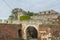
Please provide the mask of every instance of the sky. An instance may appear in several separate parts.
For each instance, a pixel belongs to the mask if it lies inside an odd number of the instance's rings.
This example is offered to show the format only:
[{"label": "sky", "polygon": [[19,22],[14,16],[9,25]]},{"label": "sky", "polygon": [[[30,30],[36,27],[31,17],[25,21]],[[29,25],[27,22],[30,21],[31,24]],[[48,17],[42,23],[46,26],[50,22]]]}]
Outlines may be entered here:
[{"label": "sky", "polygon": [[30,10],[28,11],[38,12],[47,10],[51,10],[52,9],[58,12],[60,12],[60,0],[0,0],[0,19],[7,19],[11,13],[12,9],[17,8],[22,8],[22,9],[27,11]]}]

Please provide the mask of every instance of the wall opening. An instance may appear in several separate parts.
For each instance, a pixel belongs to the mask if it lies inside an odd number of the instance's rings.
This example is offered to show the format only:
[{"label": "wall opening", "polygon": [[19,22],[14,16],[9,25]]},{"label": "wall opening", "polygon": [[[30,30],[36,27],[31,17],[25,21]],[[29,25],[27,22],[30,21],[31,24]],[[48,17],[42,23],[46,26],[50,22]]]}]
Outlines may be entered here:
[{"label": "wall opening", "polygon": [[35,28],[31,26],[30,26],[26,29],[26,33],[27,39],[37,39],[38,37],[38,33],[36,29],[37,28]]},{"label": "wall opening", "polygon": [[22,30],[18,30],[18,34],[19,38],[22,38]]}]

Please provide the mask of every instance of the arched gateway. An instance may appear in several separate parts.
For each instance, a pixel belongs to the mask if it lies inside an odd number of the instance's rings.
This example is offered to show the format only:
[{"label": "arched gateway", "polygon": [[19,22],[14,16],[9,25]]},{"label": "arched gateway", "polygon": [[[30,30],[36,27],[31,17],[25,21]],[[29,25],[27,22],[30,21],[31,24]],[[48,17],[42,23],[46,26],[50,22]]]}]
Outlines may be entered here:
[{"label": "arched gateway", "polygon": [[37,40],[38,36],[38,32],[36,28],[32,26],[28,26],[30,27],[27,27],[26,31],[26,35],[27,39],[32,39]]},{"label": "arched gateway", "polygon": [[24,27],[22,27],[23,34],[23,38],[26,39],[32,39],[37,40],[38,38],[38,25],[24,25]]}]

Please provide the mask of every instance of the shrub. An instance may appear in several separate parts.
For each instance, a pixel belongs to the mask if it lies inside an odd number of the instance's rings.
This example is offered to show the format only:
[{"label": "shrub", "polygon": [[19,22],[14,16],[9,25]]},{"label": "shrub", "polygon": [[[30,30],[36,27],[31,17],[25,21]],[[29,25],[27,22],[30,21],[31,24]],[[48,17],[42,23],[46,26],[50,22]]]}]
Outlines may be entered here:
[{"label": "shrub", "polygon": [[30,16],[20,16],[20,21],[28,20],[31,19]]}]

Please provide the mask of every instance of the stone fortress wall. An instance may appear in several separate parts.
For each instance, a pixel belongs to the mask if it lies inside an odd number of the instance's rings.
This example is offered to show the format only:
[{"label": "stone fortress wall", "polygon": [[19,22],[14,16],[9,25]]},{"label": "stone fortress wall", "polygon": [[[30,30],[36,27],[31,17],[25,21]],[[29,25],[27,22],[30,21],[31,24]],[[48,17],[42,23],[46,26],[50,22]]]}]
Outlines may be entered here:
[{"label": "stone fortress wall", "polygon": [[[49,40],[57,40],[53,38],[57,37],[58,38],[60,34],[60,26],[52,25],[53,26],[45,25],[46,26],[42,25],[38,24],[39,25],[27,24],[21,24],[23,25],[19,24],[20,25],[16,24],[0,24],[0,40],[16,40],[20,37],[24,38],[22,39],[27,39],[27,37],[26,32],[28,27],[30,26],[34,27],[37,31],[38,34],[36,35],[38,36],[37,39],[38,40],[44,40],[42,39]],[[19,34],[19,32],[20,32],[20,33]],[[34,32],[34,34],[35,34],[35,33]]]},{"label": "stone fortress wall", "polygon": [[[38,15],[34,15],[30,17],[34,20],[27,20],[31,22],[32,21],[38,22],[39,24],[39,22],[42,23],[51,23],[56,21],[60,21],[56,18],[58,18],[59,15],[60,17],[60,13],[57,12],[53,10],[46,10],[48,11],[43,11],[36,14]],[[11,20],[9,16],[8,20],[4,20],[4,21],[3,23],[1,19],[0,23],[13,24],[20,24],[21,21],[19,20],[20,16],[23,16],[23,12],[21,11],[16,14],[18,14],[16,20],[14,19],[15,20]],[[26,20],[25,22],[27,22]],[[12,15],[11,14],[11,16],[12,16]]]},{"label": "stone fortress wall", "polygon": [[[53,10],[46,10],[48,11],[43,11],[36,14],[38,15],[34,15],[30,17],[34,20],[29,20],[25,21],[27,24],[28,21],[32,22],[31,21],[35,22],[34,21],[39,23],[40,21],[41,25],[43,23],[49,23],[56,22],[60,21],[56,18],[58,18],[59,15],[60,17],[60,13],[57,12]],[[23,16],[23,12],[19,12],[17,13],[18,15],[17,14],[18,18],[15,18],[18,20],[13,19],[15,20],[9,20],[8,18],[7,22],[8,20],[8,24],[21,24],[19,23],[22,22],[19,20],[20,16]],[[23,21],[22,21],[23,22],[25,22]],[[12,22],[13,23],[11,23],[11,22]]]},{"label": "stone fortress wall", "polygon": [[[60,16],[60,14],[56,12],[53,10],[48,10],[50,11],[46,11],[38,13],[38,15],[34,16],[36,15],[34,15],[30,17],[34,19],[33,20],[21,21],[16,18],[18,20],[13,19],[15,20],[12,20],[8,19],[7,22],[5,20],[4,24],[0,24],[0,31],[1,35],[0,33],[1,37],[0,35],[1,40],[5,39],[6,40],[11,40],[12,39],[17,40],[15,38],[23,37],[21,38],[26,39],[27,39],[27,28],[31,27],[36,29],[37,30],[36,34],[37,32],[37,40],[53,40],[55,38],[55,37],[59,37],[60,33],[60,25],[55,26],[57,25],[47,25],[49,24],[48,23],[52,22],[53,21],[60,21],[56,18],[59,16]],[[23,15],[21,11],[20,13],[17,13],[20,15],[17,15],[18,17]],[[42,25],[42,23],[47,23],[46,25]],[[30,28],[30,30],[31,30],[31,29]],[[57,36],[57,35],[58,35],[59,36]],[[53,38],[53,39],[52,39],[52,38]]]}]

